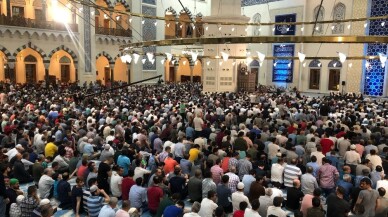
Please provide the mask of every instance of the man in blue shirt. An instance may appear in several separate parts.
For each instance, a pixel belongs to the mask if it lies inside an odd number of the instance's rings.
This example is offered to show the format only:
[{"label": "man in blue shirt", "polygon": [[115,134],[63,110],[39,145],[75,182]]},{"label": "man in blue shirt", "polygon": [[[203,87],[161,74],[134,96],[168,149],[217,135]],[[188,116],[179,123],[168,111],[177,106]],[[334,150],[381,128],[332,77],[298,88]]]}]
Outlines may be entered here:
[{"label": "man in blue shirt", "polygon": [[318,173],[319,167],[319,166],[317,162],[317,157],[313,155],[312,157],[311,155],[311,162],[307,163],[306,166],[306,167],[310,167],[309,166],[313,168],[313,174],[316,178]]},{"label": "man in blue shirt", "polygon": [[174,217],[181,216],[183,215],[184,203],[183,201],[178,201],[175,205],[167,206],[163,213],[163,217]]},{"label": "man in blue shirt", "polygon": [[344,198],[345,200],[349,200],[349,196],[352,189],[354,187],[352,183],[351,184],[352,180],[352,179],[350,175],[348,174],[344,174],[342,179],[338,181],[337,186],[342,186],[345,190]]},{"label": "man in blue shirt", "polygon": [[98,216],[99,217],[115,217],[116,215],[115,211],[114,209],[116,208],[118,200],[116,197],[111,197],[113,198],[110,198],[109,204],[105,205],[102,207]]},{"label": "man in blue shirt", "polygon": [[[104,204],[104,203],[108,203],[110,201],[110,197],[107,195],[103,189],[100,189],[96,186],[98,185],[93,185],[90,189],[91,197],[90,195],[87,199],[87,205],[89,216],[90,217],[98,217],[101,210]],[[104,197],[99,196],[101,193]]]},{"label": "man in blue shirt", "polygon": [[126,156],[128,156],[128,151],[127,149],[123,149],[122,152],[121,156],[120,154],[117,160],[117,164],[121,167],[122,167],[124,171],[123,176],[127,176],[128,175],[128,171],[131,164],[130,159]]}]

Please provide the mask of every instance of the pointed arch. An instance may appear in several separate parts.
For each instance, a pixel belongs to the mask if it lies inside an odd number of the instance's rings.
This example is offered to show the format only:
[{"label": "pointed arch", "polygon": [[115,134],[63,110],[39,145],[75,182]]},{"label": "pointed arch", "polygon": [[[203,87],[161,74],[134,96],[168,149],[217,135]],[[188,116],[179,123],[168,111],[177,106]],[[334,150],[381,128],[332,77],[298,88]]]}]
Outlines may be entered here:
[{"label": "pointed arch", "polygon": [[342,63],[340,61],[336,60],[331,60],[328,65],[329,68],[342,68]]},{"label": "pointed arch", "polygon": [[41,49],[35,45],[30,42],[28,42],[28,43],[24,45],[19,47],[20,48],[17,48],[13,54],[14,57],[16,57],[19,52],[27,48],[30,48],[34,50],[38,53],[39,53],[43,60],[46,60],[47,58],[47,56],[45,52]]},{"label": "pointed arch", "polygon": [[[323,21],[324,19],[325,12],[325,8],[322,6],[319,5],[315,7],[313,14],[313,18],[314,20],[317,19],[317,21]],[[313,31],[316,33],[322,34],[323,32],[323,24],[321,23],[317,23],[316,25],[316,29]]]},{"label": "pointed arch", "polygon": [[322,66],[321,62],[319,60],[315,59],[313,60],[309,63],[309,68],[321,68]]},{"label": "pointed arch", "polygon": [[115,4],[114,3],[113,1],[115,0],[103,0],[107,5],[109,8],[113,8]]},{"label": "pointed arch", "polygon": [[172,13],[168,15],[173,15],[175,18],[177,16],[177,12],[173,9],[175,8],[170,7],[172,6],[169,7],[165,10],[165,14],[170,13]]},{"label": "pointed arch", "polygon": [[109,63],[110,64],[114,64],[115,61],[114,60],[111,56],[112,55],[110,55],[104,51],[102,52],[100,52],[100,53],[96,55],[96,61],[99,57],[103,56],[107,58]]},{"label": "pointed arch", "polygon": [[53,55],[57,52],[61,50],[63,50],[69,54],[72,58],[75,63],[78,63],[78,59],[76,53],[74,52],[70,49],[64,45],[62,45],[52,50],[48,56],[50,60],[51,59]]},{"label": "pointed arch", "polygon": [[[346,11],[346,5],[340,2],[337,4],[336,4],[333,10],[333,19],[334,21],[339,20],[343,20],[345,19]],[[333,34],[339,34],[344,33],[344,23],[335,23],[333,28],[332,31]]]},{"label": "pointed arch", "polygon": [[11,57],[11,54],[8,50],[8,49],[0,45],[0,50],[3,54],[4,52],[4,56],[5,55],[7,59]]},{"label": "pointed arch", "polygon": [[126,0],[116,0],[115,4],[113,5],[115,6],[119,3],[121,3],[125,8],[128,13],[130,11],[130,7]]},{"label": "pointed arch", "polygon": [[[252,21],[254,23],[260,23],[261,21],[261,14],[259,13],[257,13],[253,16]],[[252,36],[253,34],[253,36],[257,36],[260,35],[260,28],[262,27],[258,26],[253,26]]]}]

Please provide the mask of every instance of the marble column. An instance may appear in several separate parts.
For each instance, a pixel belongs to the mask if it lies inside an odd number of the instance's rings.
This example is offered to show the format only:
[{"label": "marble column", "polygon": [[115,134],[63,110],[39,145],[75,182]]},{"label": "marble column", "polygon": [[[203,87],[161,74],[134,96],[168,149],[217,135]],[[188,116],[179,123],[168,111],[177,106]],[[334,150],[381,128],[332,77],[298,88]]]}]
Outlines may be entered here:
[{"label": "marble column", "polygon": [[[232,59],[225,61],[221,58],[222,56],[221,52],[227,53],[230,56],[246,56],[246,44],[217,44],[213,45],[204,45],[204,56],[220,56],[220,59],[204,59],[203,68],[204,66],[203,75],[203,92],[235,92],[237,89],[237,67]],[[203,18],[202,22],[230,22],[247,23],[251,18],[241,15],[241,1],[233,1],[211,0],[211,15]],[[223,37],[246,36],[245,26],[236,26],[233,30],[229,26],[225,26],[212,24],[204,27],[205,28],[204,37]]]},{"label": "marble column", "polygon": [[49,81],[50,83],[49,76],[49,71],[50,63],[50,59],[46,58],[48,59],[45,58],[43,61],[43,62],[45,69],[45,76],[46,88],[50,87],[49,86]]},{"label": "marble column", "polygon": [[[352,92],[357,93],[362,92],[363,86],[363,60],[350,60],[345,62],[347,64],[351,63],[353,67],[347,67],[348,69],[346,73],[346,92]],[[362,0],[354,0],[353,5],[352,12],[353,10],[352,18],[367,17],[368,1]],[[351,24],[351,35],[356,36],[364,36],[365,34],[364,22],[355,22]],[[348,56],[359,56],[364,54],[364,44],[350,44]]]}]

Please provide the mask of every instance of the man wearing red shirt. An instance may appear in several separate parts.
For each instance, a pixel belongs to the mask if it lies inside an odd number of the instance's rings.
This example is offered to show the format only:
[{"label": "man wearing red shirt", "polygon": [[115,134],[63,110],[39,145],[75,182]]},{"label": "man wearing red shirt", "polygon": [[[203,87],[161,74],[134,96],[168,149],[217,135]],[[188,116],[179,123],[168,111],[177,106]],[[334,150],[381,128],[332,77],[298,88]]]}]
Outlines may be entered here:
[{"label": "man wearing red shirt", "polygon": [[157,210],[159,206],[159,204],[163,197],[163,190],[157,185],[160,183],[161,179],[159,176],[154,176],[153,179],[154,185],[148,188],[147,193],[148,203],[148,207],[151,214],[154,215],[157,213]]},{"label": "man wearing red shirt", "polygon": [[169,153],[167,158],[165,159],[164,164],[165,162],[164,170],[165,174],[170,174],[168,173],[173,172],[176,165],[180,165],[173,159],[173,154],[171,153]]},{"label": "man wearing red shirt", "polygon": [[134,180],[133,179],[134,174],[134,170],[129,170],[128,172],[128,176],[123,178],[121,187],[122,189],[122,200],[128,200],[129,198],[129,192],[131,187],[136,184]]},{"label": "man wearing red shirt", "polygon": [[322,140],[321,138],[320,144],[322,148],[322,152],[326,157],[326,153],[331,151],[334,147],[334,143],[331,139],[327,138],[330,137],[326,134],[324,134],[324,138]]}]

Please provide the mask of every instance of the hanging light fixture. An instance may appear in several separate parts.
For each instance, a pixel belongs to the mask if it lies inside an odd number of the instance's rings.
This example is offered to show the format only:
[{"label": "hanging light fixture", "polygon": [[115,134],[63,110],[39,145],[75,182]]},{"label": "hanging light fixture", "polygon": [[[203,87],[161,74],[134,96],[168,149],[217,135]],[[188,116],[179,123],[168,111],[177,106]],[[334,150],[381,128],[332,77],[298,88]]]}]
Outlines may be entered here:
[{"label": "hanging light fixture", "polygon": [[193,62],[196,62],[197,61],[198,53],[196,52],[191,52],[191,54]]},{"label": "hanging light fixture", "polygon": [[306,63],[307,62],[303,63],[303,67],[306,67]]},{"label": "hanging light fixture", "polygon": [[260,64],[261,62],[262,64],[265,59],[265,54],[262,53],[258,51],[257,52]]},{"label": "hanging light fixture", "polygon": [[150,61],[151,62],[154,57],[154,54],[149,52],[147,52],[146,55],[148,59],[148,61]]},{"label": "hanging light fixture", "polygon": [[183,65],[186,65],[186,62],[188,61],[183,61]]},{"label": "hanging light fixture", "polygon": [[162,65],[164,65],[165,61],[165,59],[162,59],[161,62]]},{"label": "hanging light fixture", "polygon": [[143,60],[142,58],[142,62],[144,65],[146,61],[145,57]]},{"label": "hanging light fixture", "polygon": [[133,54],[135,64],[137,64],[137,63],[139,59],[140,55],[136,53]]},{"label": "hanging light fixture", "polygon": [[298,52],[299,61],[303,63],[305,59],[306,55],[300,52]]},{"label": "hanging light fixture", "polygon": [[348,66],[350,68],[352,68],[352,63],[349,63]]},{"label": "hanging light fixture", "polygon": [[229,57],[229,54],[224,52],[221,52],[222,57],[224,61],[227,61]]},{"label": "hanging light fixture", "polygon": [[120,58],[122,62],[122,63],[126,63],[126,56],[124,55],[123,54]]},{"label": "hanging light fixture", "polygon": [[210,61],[208,61],[206,63],[208,67],[210,65]]},{"label": "hanging light fixture", "polygon": [[155,59],[153,59],[150,61],[153,65],[155,63]]},{"label": "hanging light fixture", "polygon": [[346,54],[339,52],[337,52],[340,60],[342,64],[343,63],[345,62],[347,57]]},{"label": "hanging light fixture", "polygon": [[126,57],[126,61],[127,63],[131,63],[132,61],[132,57],[128,54],[126,54],[125,57]]},{"label": "hanging light fixture", "polygon": [[172,57],[172,54],[170,53],[165,53],[168,60],[169,61],[171,61]]},{"label": "hanging light fixture", "polygon": [[379,58],[381,63],[381,67],[384,68],[385,66],[385,64],[387,60],[387,55],[380,53],[379,54]]}]

